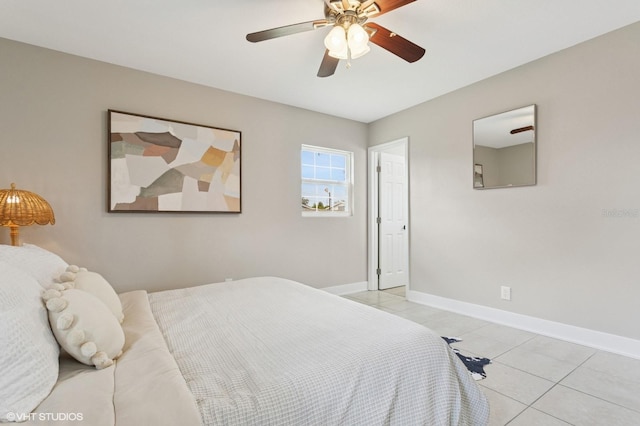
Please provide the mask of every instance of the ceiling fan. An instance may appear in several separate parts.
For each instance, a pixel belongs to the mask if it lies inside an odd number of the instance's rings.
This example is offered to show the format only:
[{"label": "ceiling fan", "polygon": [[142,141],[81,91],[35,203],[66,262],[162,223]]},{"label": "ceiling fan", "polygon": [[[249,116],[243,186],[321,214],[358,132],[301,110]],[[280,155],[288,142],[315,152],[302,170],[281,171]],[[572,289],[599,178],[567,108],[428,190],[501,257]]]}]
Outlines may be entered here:
[{"label": "ceiling fan", "polygon": [[346,59],[349,68],[350,61],[367,53],[370,49],[368,45],[369,41],[379,46],[409,62],[414,62],[421,59],[426,50],[393,32],[375,23],[367,22],[370,17],[378,16],[413,2],[417,0],[325,0],[324,10],[325,18],[313,21],[309,21],[247,34],[246,39],[251,42],[258,42],[330,26],[334,26],[325,39],[326,50],[317,75],[319,77],[327,77],[334,74],[340,59]]}]

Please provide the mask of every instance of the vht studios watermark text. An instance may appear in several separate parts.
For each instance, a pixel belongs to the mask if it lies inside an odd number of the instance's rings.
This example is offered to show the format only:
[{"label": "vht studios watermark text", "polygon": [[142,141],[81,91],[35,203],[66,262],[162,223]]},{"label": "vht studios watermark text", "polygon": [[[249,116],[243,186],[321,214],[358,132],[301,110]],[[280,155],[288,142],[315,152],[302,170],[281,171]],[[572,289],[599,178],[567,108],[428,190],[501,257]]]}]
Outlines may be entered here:
[{"label": "vht studios watermark text", "polygon": [[79,422],[83,421],[83,413],[53,413],[49,412],[37,413],[16,413],[10,412],[6,414],[6,420],[20,422],[29,421],[36,422],[34,421],[50,422],[63,421],[72,422],[77,421]]}]

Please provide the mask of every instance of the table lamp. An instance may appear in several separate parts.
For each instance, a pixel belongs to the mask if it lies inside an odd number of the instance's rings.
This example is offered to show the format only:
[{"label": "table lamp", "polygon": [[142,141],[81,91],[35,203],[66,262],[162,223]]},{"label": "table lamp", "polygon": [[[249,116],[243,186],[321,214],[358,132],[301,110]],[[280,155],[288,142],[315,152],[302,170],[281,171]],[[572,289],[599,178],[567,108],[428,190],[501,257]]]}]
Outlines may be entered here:
[{"label": "table lamp", "polygon": [[35,224],[44,225],[49,223],[54,225],[55,221],[54,213],[48,202],[38,195],[28,191],[16,189],[15,184],[11,183],[11,189],[4,189],[0,190],[0,226],[8,226],[10,229],[11,245],[15,246],[19,245],[19,226],[29,226]]}]

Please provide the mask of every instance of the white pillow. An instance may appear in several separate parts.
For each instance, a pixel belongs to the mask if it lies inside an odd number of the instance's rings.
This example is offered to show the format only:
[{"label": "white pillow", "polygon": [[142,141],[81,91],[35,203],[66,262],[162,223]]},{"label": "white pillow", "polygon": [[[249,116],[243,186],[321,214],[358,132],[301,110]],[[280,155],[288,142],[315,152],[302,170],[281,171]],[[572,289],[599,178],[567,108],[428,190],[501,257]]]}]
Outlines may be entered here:
[{"label": "white pillow", "polygon": [[56,254],[34,245],[27,244],[20,246],[0,245],[0,259],[34,277],[43,288],[49,288],[60,274],[64,272],[68,265],[65,261]]},{"label": "white pillow", "polygon": [[76,289],[82,290],[91,293],[103,302],[113,313],[119,322],[122,323],[124,316],[122,310],[122,305],[119,297],[111,285],[99,273],[87,271],[85,268],[80,268],[74,265],[70,265],[65,273],[59,276],[59,281],[67,287],[71,286]]},{"label": "white pillow", "polygon": [[15,420],[16,416],[10,414],[27,414],[36,408],[47,396],[57,381],[59,364],[59,348],[49,326],[47,312],[41,298],[42,289],[36,280],[19,269],[0,259],[0,420]]},{"label": "white pillow", "polygon": [[59,283],[56,288],[45,291],[43,295],[49,314],[49,322],[58,343],[75,359],[87,365],[95,365],[97,369],[105,368],[113,364],[113,360],[121,354],[125,339],[124,333],[118,321],[106,305],[95,296],[90,293],[80,290],[71,288],[63,290],[63,286]]}]

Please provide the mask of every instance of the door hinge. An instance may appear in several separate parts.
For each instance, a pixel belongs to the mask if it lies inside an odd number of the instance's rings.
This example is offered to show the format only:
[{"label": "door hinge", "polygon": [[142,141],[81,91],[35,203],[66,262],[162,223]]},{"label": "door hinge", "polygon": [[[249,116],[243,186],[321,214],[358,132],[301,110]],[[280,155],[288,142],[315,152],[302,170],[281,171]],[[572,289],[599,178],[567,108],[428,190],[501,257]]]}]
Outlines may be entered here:
[{"label": "door hinge", "polygon": [[381,274],[381,269],[379,268],[376,269],[376,273],[379,277]]},{"label": "door hinge", "polygon": [[382,220],[381,222],[381,217],[377,217],[376,220],[377,224],[381,224]]},{"label": "door hinge", "polygon": [[379,164],[376,168],[376,172],[379,173],[381,173],[382,169],[380,165]]}]

